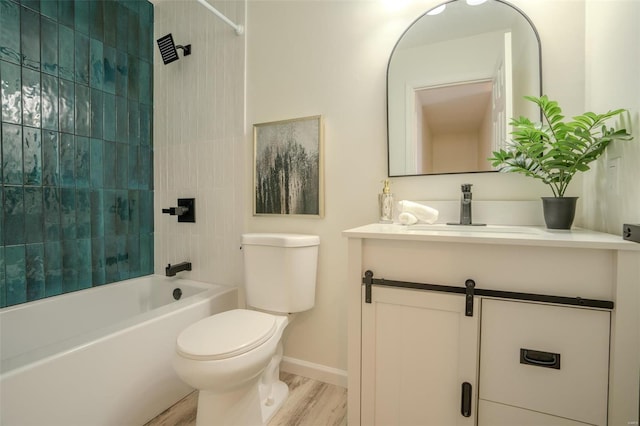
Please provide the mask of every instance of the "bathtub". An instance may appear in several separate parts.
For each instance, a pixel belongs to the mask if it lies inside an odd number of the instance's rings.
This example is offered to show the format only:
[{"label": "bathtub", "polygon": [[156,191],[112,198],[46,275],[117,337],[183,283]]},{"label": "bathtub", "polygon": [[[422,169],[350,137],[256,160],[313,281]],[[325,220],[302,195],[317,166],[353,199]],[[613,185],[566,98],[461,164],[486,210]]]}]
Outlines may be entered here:
[{"label": "bathtub", "polygon": [[[152,275],[6,308],[0,310],[0,426],[100,426],[115,426],[142,425],[192,391],[173,371],[172,365],[176,336],[188,325],[204,317],[237,307],[237,290],[233,287],[201,283],[183,279]],[[182,294],[179,300],[174,300],[173,292],[180,287]]]}]

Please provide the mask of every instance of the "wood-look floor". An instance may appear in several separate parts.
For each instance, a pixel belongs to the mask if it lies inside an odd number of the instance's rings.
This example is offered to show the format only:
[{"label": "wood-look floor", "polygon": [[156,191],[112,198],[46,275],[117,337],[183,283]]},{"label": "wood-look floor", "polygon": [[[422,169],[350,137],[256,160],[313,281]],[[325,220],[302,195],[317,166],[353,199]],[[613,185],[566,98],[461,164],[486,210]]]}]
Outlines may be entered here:
[{"label": "wood-look floor", "polygon": [[[345,426],[347,422],[347,390],[341,387],[321,382],[287,373],[281,372],[281,378],[289,387],[289,397],[283,406],[269,422],[269,426]],[[197,403],[197,391],[192,393],[171,407],[149,422],[144,426],[195,426]]]}]

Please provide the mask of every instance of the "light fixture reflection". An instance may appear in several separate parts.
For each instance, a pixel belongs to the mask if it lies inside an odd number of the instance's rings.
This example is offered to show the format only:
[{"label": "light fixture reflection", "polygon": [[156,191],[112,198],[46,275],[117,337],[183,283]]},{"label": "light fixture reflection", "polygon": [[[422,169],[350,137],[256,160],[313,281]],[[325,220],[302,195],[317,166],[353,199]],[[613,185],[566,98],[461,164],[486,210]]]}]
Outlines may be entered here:
[{"label": "light fixture reflection", "polygon": [[466,0],[466,3],[471,6],[474,6],[482,4],[486,2],[488,0]]},{"label": "light fixture reflection", "polygon": [[427,15],[433,16],[442,13],[446,8],[446,4],[443,4],[427,12]]}]

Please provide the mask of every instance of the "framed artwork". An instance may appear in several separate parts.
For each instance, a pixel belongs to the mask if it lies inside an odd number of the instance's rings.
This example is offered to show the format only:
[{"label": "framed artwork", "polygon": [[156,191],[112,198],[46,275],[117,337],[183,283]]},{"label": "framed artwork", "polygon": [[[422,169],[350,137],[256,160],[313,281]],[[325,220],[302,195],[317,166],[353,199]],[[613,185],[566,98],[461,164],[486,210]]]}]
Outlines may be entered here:
[{"label": "framed artwork", "polygon": [[254,124],[254,215],[296,215],[324,217],[323,161],[323,128],[322,115],[266,123]]}]

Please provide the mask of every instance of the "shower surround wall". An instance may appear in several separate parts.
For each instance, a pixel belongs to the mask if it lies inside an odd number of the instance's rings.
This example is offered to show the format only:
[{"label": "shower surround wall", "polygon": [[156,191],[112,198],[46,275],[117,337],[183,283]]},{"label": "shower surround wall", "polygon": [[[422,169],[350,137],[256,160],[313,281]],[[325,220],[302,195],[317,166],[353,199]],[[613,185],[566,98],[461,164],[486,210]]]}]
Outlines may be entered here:
[{"label": "shower surround wall", "polygon": [[[245,35],[237,36],[234,30],[195,0],[154,0],[155,40],[171,32],[176,44],[191,44],[193,53],[185,58],[179,50],[180,59],[164,66],[157,48],[154,52],[154,103],[155,109],[154,132],[155,240],[155,272],[163,275],[166,264],[191,261],[194,270],[178,274],[199,281],[238,286],[242,281],[242,270],[240,242],[244,219],[244,155],[252,155],[244,133],[244,87]],[[161,215],[161,209],[176,205],[177,198],[196,198],[196,223],[178,223],[175,216]],[[226,1],[209,0],[209,3],[234,22],[245,25],[245,2],[240,0]]]},{"label": "shower surround wall", "polygon": [[0,307],[12,305],[152,273],[153,269],[153,171],[152,167],[153,73],[153,6],[145,0],[0,0],[0,72],[2,104],[2,160],[0,201]]}]

